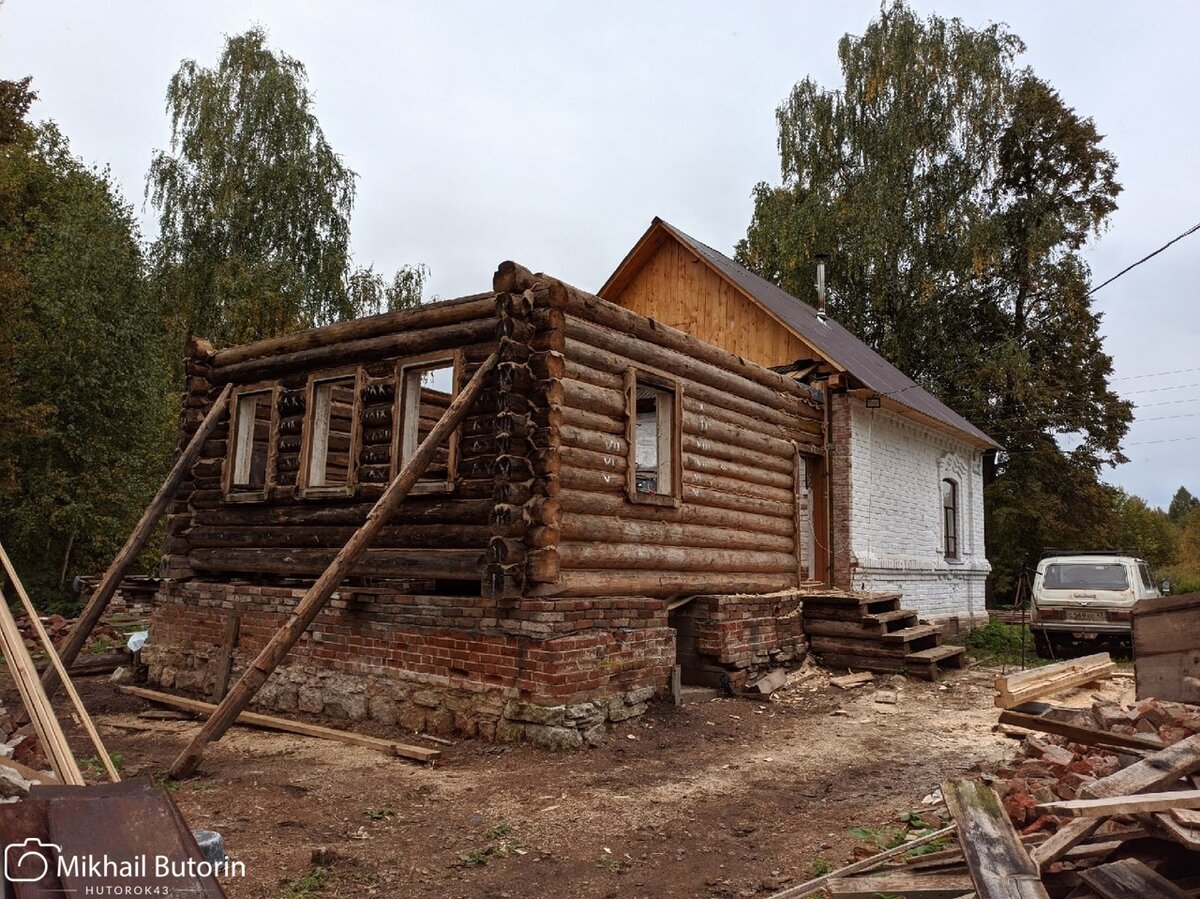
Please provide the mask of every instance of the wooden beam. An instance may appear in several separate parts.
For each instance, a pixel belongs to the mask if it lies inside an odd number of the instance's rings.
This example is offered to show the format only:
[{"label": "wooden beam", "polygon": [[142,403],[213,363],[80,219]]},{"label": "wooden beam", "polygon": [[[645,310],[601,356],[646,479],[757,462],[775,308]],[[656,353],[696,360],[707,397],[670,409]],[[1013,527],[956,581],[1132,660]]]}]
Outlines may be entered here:
[{"label": "wooden beam", "polygon": [[228,691],[229,681],[234,655],[238,644],[240,629],[240,614],[232,613],[226,618],[222,644],[217,660],[212,697],[213,701],[218,703],[223,700]]},{"label": "wooden beam", "polygon": [[[296,734],[374,749],[384,753],[423,762],[433,761],[441,755],[439,750],[405,744],[393,741],[253,712],[241,712],[236,720],[237,724]],[[121,692],[163,705],[200,714],[210,714],[219,707],[215,704],[132,686],[119,686]]]},{"label": "wooden beam", "polygon": [[1038,868],[1020,841],[996,793],[982,782],[963,779],[948,781],[941,787],[947,806],[960,831],[960,842],[979,899],[1048,899],[1048,894],[1041,882]]},{"label": "wooden beam", "polygon": [[1150,792],[1173,783],[1181,777],[1200,770],[1200,733],[1187,738],[1109,776],[1083,786],[1077,793],[1080,798],[1105,798]]},{"label": "wooden beam", "polygon": [[1071,849],[1091,836],[1106,819],[1099,817],[1076,819],[1063,826],[1048,840],[1032,850],[1031,857],[1040,869],[1063,857]]},{"label": "wooden beam", "polygon": [[933,874],[917,875],[901,873],[887,873],[882,875],[837,878],[831,879],[825,888],[830,897],[838,899],[877,899],[881,896],[902,896],[906,899],[953,899],[973,890],[972,880],[966,874]]},{"label": "wooden beam", "polygon": [[1178,887],[1137,859],[1124,859],[1119,861],[1081,871],[1080,876],[1089,887],[1105,899],[1190,899],[1191,894]]},{"label": "wooden beam", "polygon": [[[191,467],[199,457],[203,445],[216,427],[225,412],[233,385],[226,385],[185,448],[176,460],[170,472],[124,545],[108,568],[58,653],[65,667],[72,664],[100,619],[131,565],[135,562],[155,530],[158,520],[166,510]],[[59,673],[52,667],[44,673],[42,684],[46,693],[52,697],[59,683]]]},{"label": "wooden beam", "polygon": [[1154,751],[1164,748],[1162,741],[1156,737],[1145,735],[1130,736],[1077,725],[1015,710],[1005,710],[1000,713],[999,722],[1032,730],[1064,736],[1075,742],[1087,745]]},{"label": "wooden beam", "polygon": [[997,693],[995,700],[996,708],[1009,709],[1034,699],[1054,694],[1107,676],[1117,669],[1108,652],[1037,668],[996,679],[995,686]]},{"label": "wooden beam", "polygon": [[37,676],[35,667],[6,599],[0,594],[0,646],[10,672],[39,739],[42,750],[59,780],[64,784],[83,785],[84,779],[48,698]]},{"label": "wooden beam", "polygon": [[1156,812],[1167,812],[1173,809],[1200,809],[1200,790],[1184,790],[1180,791],[1159,792],[1087,799],[1067,800],[1040,804],[1036,807],[1042,812],[1060,817],[1087,817],[1125,815]]},{"label": "wooden beam", "polygon": [[182,777],[194,772],[208,743],[219,738],[237,718],[323,608],[339,585],[366,551],[377,531],[384,526],[391,514],[402,502],[433,459],[440,445],[459,425],[483,387],[487,375],[499,361],[498,353],[492,353],[482,364],[367,515],[366,521],[339,552],[330,565],[301,599],[289,620],[271,639],[189,744],[170,767],[171,777]]},{"label": "wooden beam", "polygon": [[889,859],[905,854],[920,846],[947,838],[956,832],[958,825],[952,824],[917,839],[909,841],[843,867],[772,895],[766,899],[804,899],[825,888],[830,880],[874,869]]}]

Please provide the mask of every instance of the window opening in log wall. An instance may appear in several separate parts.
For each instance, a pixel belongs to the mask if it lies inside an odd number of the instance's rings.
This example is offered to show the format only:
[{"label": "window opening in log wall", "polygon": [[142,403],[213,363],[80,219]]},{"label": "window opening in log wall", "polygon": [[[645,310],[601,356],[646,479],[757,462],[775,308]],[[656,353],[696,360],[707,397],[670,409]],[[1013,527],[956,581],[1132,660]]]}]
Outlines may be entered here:
[{"label": "window opening in log wall", "polygon": [[[451,357],[404,365],[401,370],[401,415],[398,470],[412,457],[418,447],[448,409],[456,393],[456,360]],[[454,477],[456,439],[453,435],[439,447],[433,460],[419,481],[428,483],[437,482],[450,486]]]},{"label": "window opening in log wall", "polygon": [[238,491],[258,491],[266,489],[271,437],[273,391],[266,390],[239,394],[236,400],[234,416],[235,441],[230,489]]},{"label": "window opening in log wall", "polygon": [[306,486],[314,488],[345,488],[350,486],[353,471],[356,386],[357,376],[352,375],[313,381],[312,389],[311,432]]},{"label": "window opening in log wall", "polygon": [[627,394],[629,405],[630,480],[628,486],[630,499],[636,502],[650,502],[662,504],[677,504],[681,493],[680,401],[677,386],[652,381],[631,371],[627,373]]}]

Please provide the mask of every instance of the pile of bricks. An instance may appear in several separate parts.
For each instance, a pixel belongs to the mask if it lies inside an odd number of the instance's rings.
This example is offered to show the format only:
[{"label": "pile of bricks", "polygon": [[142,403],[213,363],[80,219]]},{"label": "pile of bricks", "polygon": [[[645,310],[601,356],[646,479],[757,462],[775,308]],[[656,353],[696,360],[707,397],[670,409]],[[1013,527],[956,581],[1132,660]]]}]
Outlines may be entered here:
[{"label": "pile of bricks", "polygon": [[[1074,800],[1083,786],[1114,773],[1132,760],[1128,756],[1123,759],[1119,752],[1073,742],[1064,737],[1051,734],[1030,734],[1025,736],[1018,756],[995,771],[993,784],[1014,826],[1024,834],[1053,829],[1061,823],[1057,818],[1037,813],[1036,806],[1058,800]],[[1200,732],[1200,707],[1148,698],[1130,705],[1120,705],[1114,702],[1096,702],[1091,709],[1059,710],[1057,717],[1065,723],[1121,735],[1157,737],[1165,747]]]},{"label": "pile of bricks", "polygon": [[[31,724],[20,725],[15,715],[10,713],[5,708],[0,708],[0,760],[9,759],[29,768],[40,770],[47,766],[38,738]],[[3,785],[0,785],[0,799],[6,795]]]}]

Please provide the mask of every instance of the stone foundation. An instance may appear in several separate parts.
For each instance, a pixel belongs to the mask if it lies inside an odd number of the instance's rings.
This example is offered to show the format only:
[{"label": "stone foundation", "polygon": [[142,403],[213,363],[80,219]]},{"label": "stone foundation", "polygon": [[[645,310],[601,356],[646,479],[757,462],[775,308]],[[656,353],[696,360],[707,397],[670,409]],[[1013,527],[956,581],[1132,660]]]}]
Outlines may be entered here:
[{"label": "stone foundation", "polygon": [[[606,724],[642,714],[653,696],[667,693],[674,664],[674,633],[666,624],[665,604],[658,602],[661,613],[633,619],[643,626],[533,637],[468,626],[472,618],[461,611],[479,603],[479,598],[349,594],[335,597],[256,696],[253,706],[264,711],[311,713],[351,721],[370,720],[411,731],[461,735],[501,742],[523,739],[556,748],[571,748],[600,740]],[[237,678],[287,618],[304,591],[298,589],[174,581],[163,586],[151,622],[151,636],[143,653],[151,682],[165,689],[208,695],[212,692],[226,618],[235,611],[241,619],[232,677]],[[430,610],[448,626],[434,627],[402,623]]]}]

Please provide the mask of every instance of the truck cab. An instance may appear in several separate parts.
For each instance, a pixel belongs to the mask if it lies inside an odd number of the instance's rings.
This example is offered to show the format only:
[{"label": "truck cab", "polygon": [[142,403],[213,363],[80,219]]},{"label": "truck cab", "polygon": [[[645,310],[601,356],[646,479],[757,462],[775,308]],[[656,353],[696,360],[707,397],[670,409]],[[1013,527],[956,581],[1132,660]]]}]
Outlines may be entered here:
[{"label": "truck cab", "polygon": [[1131,555],[1108,553],[1081,553],[1045,557],[1039,562],[1033,583],[1030,625],[1039,655],[1054,657],[1065,653],[1074,646],[1104,642],[1128,644],[1131,637],[1132,606],[1140,599],[1160,596],[1147,561]]}]

